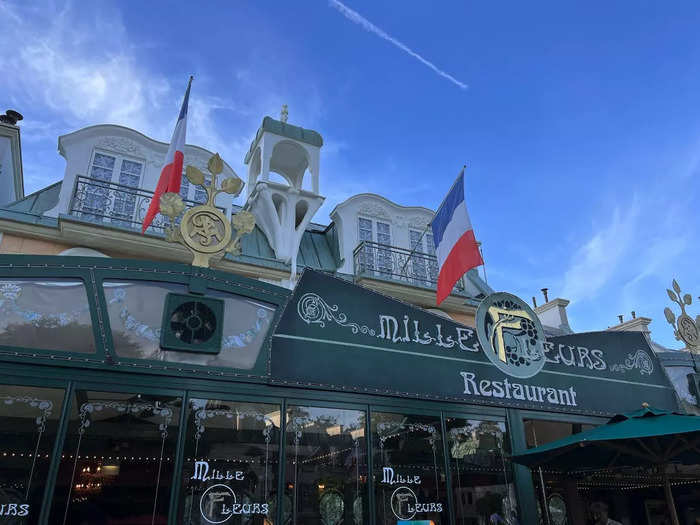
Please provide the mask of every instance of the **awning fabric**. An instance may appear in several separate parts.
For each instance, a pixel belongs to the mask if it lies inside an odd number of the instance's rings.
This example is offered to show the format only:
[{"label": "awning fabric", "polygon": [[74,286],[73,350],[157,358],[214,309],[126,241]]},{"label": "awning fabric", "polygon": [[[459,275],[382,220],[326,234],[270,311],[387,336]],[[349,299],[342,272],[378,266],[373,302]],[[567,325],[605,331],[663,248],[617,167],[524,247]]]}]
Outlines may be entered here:
[{"label": "awning fabric", "polygon": [[540,466],[555,470],[569,471],[597,470],[604,468],[627,466],[648,466],[671,462],[687,464],[700,463],[700,417],[661,410],[646,406],[639,410],[614,416],[607,424],[542,445],[512,457],[513,462],[528,466]]}]

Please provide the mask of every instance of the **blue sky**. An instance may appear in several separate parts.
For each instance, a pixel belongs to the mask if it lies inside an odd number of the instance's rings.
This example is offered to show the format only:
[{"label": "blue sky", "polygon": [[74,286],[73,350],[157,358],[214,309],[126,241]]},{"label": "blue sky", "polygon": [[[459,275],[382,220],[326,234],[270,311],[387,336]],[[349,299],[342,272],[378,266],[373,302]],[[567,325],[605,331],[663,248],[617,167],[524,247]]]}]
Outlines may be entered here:
[{"label": "blue sky", "polygon": [[632,311],[652,318],[653,338],[671,347],[679,346],[662,314],[668,300],[665,291],[673,277],[700,302],[700,194],[700,4],[693,2],[538,2],[388,2],[311,0],[302,2],[95,2],[51,3],[2,1],[0,11],[4,28],[0,35],[0,102],[25,114],[22,131],[26,191],[32,192],[62,178],[64,163],[56,152],[57,136],[87,125],[106,122],[126,125],[168,141],[189,74],[194,74],[188,141],[219,152],[243,176],[243,156],[264,114],[277,116],[283,102],[289,105],[289,122],[318,130],[324,137],[320,190],[328,199],[314,220],[325,223],[333,206],[354,193],[377,192],[401,204],[437,207],[463,163],[467,162],[466,196],[474,228],[483,245],[489,284],[528,299],[547,286],[551,296],[570,298],[569,317],[575,331],[604,329]]}]

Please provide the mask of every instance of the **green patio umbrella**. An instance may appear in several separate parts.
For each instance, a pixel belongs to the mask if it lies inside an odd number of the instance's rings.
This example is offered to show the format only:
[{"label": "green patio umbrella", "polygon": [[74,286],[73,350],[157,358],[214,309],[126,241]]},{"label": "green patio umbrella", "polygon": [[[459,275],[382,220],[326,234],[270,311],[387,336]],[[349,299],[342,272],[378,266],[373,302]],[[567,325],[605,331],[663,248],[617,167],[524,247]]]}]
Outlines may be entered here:
[{"label": "green patio umbrella", "polygon": [[607,424],[534,448],[512,457],[514,462],[530,467],[546,466],[563,471],[582,470],[583,465],[587,471],[617,467],[659,466],[663,477],[665,495],[673,525],[679,524],[666,467],[670,463],[679,463],[689,465],[700,463],[700,417],[655,409],[644,403],[642,409],[629,413],[617,415],[610,419]]}]

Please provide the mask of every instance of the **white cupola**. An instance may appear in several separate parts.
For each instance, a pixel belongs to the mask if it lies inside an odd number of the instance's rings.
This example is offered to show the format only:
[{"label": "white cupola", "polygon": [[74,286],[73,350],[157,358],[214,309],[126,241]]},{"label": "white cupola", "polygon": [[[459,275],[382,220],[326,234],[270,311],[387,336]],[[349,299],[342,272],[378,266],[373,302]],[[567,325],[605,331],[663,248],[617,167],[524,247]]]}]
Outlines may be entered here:
[{"label": "white cupola", "polygon": [[[287,106],[283,105],[280,121],[265,116],[245,158],[245,163],[248,167],[248,195],[244,208],[255,215],[257,224],[266,236],[278,260],[290,264],[292,268],[292,278],[296,273],[296,258],[303,234],[310,221],[325,199],[319,193],[319,176],[320,150],[324,141],[318,132],[287,124]],[[310,189],[303,187],[307,171],[311,177]],[[270,172],[280,175],[283,181],[270,180]]]}]

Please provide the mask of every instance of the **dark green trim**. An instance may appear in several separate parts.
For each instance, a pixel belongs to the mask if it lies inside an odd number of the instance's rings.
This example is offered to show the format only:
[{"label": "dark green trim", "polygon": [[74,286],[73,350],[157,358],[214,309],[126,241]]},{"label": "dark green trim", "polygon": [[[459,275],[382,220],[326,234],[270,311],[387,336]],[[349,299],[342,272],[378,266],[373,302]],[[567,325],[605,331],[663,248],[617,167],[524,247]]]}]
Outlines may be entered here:
[{"label": "dark green trim", "polygon": [[173,479],[171,488],[170,499],[168,514],[168,525],[177,525],[175,520],[177,515],[178,507],[181,491],[181,485],[182,477],[178,474],[182,470],[189,412],[189,405],[190,395],[188,390],[182,398],[182,406],[179,420],[178,435],[176,449],[175,460],[173,468]]},{"label": "dark green trim", "polygon": [[[235,379],[243,381],[264,381],[269,374],[272,328],[278,323],[283,306],[290,295],[289,290],[259,281],[224,272],[175,263],[108,258],[19,255],[0,255],[0,275],[4,277],[41,279],[60,278],[80,279],[84,284],[91,316],[96,353],[90,354],[31,348],[0,346],[0,360],[9,360],[21,363],[49,363],[53,366],[79,366],[84,368],[137,370],[155,374],[186,376],[201,376],[226,380]],[[146,281],[179,284],[191,289],[217,291],[264,302],[273,306],[275,311],[255,365],[250,370],[196,365],[183,365],[159,361],[121,358],[115,354],[107,306],[103,289],[104,280]]]},{"label": "dark green trim", "polygon": [[[530,469],[521,465],[512,464],[514,479],[519,510],[519,517],[520,523],[527,524],[538,524],[537,503],[534,491],[534,486]],[[511,442],[511,450],[514,455],[527,449],[523,419],[519,409],[507,409],[509,435]]]},{"label": "dark green trim", "polygon": [[74,383],[70,382],[65,390],[64,399],[53,449],[50,465],[47,474],[46,484],[42,500],[42,504],[38,521],[39,524],[43,525],[47,524],[51,510],[51,504],[56,480],[60,466],[61,453],[63,449],[68,426],[70,421],[70,413],[74,388]]},{"label": "dark green trim", "polygon": [[279,458],[278,473],[277,506],[277,511],[275,521],[275,523],[283,523],[283,500],[284,490],[286,486],[286,482],[285,478],[286,472],[286,446],[285,448],[286,434],[287,406],[285,398],[283,399],[281,405],[280,429]]},{"label": "dark green trim", "polygon": [[373,456],[374,450],[371,429],[372,406],[367,404],[366,408],[367,412],[367,416],[365,424],[365,436],[367,444],[367,458],[368,474],[367,479],[368,501],[369,506],[368,513],[370,525],[374,525],[376,521],[375,494],[374,489],[374,479]]},{"label": "dark green trim", "polygon": [[556,413],[540,411],[522,410],[517,410],[523,419],[533,419],[567,423],[576,423],[596,425],[604,424],[610,419],[607,417],[586,416],[580,414]]},{"label": "dark green trim", "polygon": [[443,451],[443,457],[445,472],[447,499],[449,521],[451,525],[455,525],[456,521],[455,510],[453,504],[451,477],[450,459],[447,441],[447,435],[445,419],[445,414],[441,413],[441,431],[442,439],[441,439]]}]

